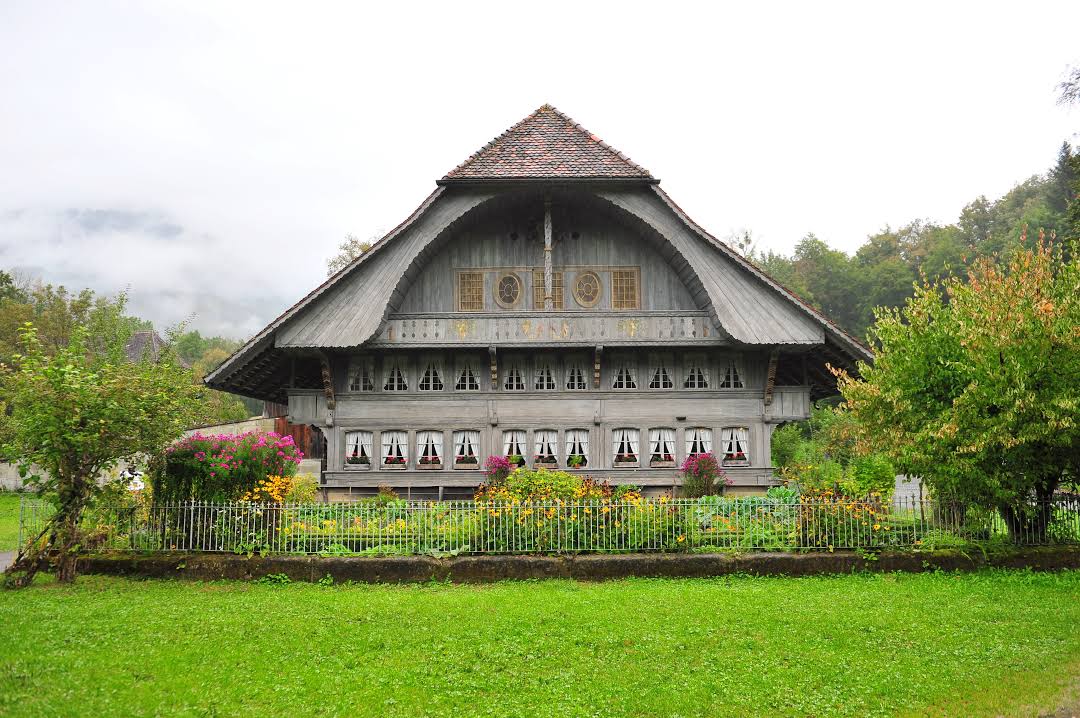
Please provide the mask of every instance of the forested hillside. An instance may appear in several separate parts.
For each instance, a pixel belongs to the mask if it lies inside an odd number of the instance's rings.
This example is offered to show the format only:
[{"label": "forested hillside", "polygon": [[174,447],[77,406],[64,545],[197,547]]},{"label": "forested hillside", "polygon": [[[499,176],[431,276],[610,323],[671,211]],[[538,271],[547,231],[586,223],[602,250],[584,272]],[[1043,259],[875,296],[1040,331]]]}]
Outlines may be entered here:
[{"label": "forested hillside", "polygon": [[901,306],[913,292],[913,284],[923,276],[932,281],[951,274],[962,274],[976,257],[1005,255],[1020,242],[1024,233],[1033,238],[1040,233],[1060,239],[1080,236],[1080,202],[1070,202],[1080,181],[1080,157],[1067,142],[1063,143],[1056,162],[1047,173],[1023,180],[1004,196],[992,201],[981,195],[963,208],[954,224],[939,225],[917,219],[899,229],[888,228],[871,235],[853,255],[834,249],[812,233],[799,240],[791,255],[754,251],[749,241],[742,244],[745,253],[770,275],[806,299],[855,336],[863,340],[874,319],[875,306]]}]

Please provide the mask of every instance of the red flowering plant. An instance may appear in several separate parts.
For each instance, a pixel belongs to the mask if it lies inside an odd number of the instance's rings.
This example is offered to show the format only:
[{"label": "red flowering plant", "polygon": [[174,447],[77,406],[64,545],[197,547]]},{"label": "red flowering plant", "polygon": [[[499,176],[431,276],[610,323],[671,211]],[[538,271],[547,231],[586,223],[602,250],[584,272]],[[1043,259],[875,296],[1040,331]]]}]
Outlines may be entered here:
[{"label": "red flowering plant", "polygon": [[150,475],[154,498],[156,502],[203,501],[235,501],[252,492],[269,476],[292,476],[304,456],[290,435],[280,435],[274,432],[249,432],[240,434],[205,435],[197,433],[182,439],[169,447],[152,463]]},{"label": "red flowering plant", "polygon": [[510,474],[513,467],[510,461],[507,457],[499,455],[492,455],[487,458],[485,462],[484,469],[486,477],[486,484],[491,485],[498,484],[504,481]]},{"label": "red flowering plant", "polygon": [[692,454],[685,459],[680,470],[682,474],[683,492],[686,496],[694,498],[723,492],[724,488],[731,486],[733,482],[722,469],[713,453],[704,453]]}]

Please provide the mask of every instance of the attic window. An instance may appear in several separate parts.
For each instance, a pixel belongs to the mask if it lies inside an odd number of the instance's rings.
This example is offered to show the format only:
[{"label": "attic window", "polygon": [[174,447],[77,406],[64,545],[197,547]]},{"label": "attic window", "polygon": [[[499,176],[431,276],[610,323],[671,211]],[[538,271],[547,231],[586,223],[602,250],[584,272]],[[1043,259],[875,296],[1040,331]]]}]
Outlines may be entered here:
[{"label": "attic window", "polygon": [[458,272],[458,310],[464,312],[476,312],[483,311],[483,272]]},{"label": "attic window", "polygon": [[574,297],[578,304],[584,307],[589,308],[593,307],[599,302],[601,290],[601,282],[599,276],[594,272],[590,271],[586,271],[578,274],[574,282],[573,291]]},{"label": "attic window", "polygon": [[740,389],[745,387],[739,370],[735,360],[729,359],[724,370],[722,379],[720,384],[720,388],[733,389]]},{"label": "attic window", "polygon": [[498,279],[494,288],[496,302],[504,308],[512,308],[516,306],[520,300],[522,287],[520,278],[514,273],[508,272],[501,275]]},{"label": "attic window", "polygon": [[[541,310],[545,308],[545,290],[544,271],[536,268],[533,272],[533,299],[534,309]],[[553,309],[558,310],[564,309],[563,284],[563,272],[559,271],[552,271],[552,293]]]},{"label": "attic window", "polygon": [[618,310],[639,309],[638,273],[636,269],[627,270],[613,270],[612,275],[612,308]]}]

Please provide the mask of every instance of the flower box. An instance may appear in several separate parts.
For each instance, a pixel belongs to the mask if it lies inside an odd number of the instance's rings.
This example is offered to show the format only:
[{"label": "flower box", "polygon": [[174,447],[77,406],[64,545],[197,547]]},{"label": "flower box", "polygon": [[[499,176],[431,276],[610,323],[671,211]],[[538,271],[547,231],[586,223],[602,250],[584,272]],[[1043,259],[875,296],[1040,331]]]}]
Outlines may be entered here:
[{"label": "flower box", "polygon": [[407,468],[407,461],[402,457],[392,457],[394,458],[384,459],[382,463],[382,468],[385,470],[403,470]]},{"label": "flower box", "polygon": [[724,466],[748,466],[750,462],[748,458],[744,452],[738,452],[734,454],[725,454],[721,464]]},{"label": "flower box", "polygon": [[534,456],[534,468],[558,468],[558,462],[556,458],[551,456]]},{"label": "flower box", "polygon": [[479,464],[478,460],[474,455],[469,457],[455,457],[454,465],[454,469],[465,470],[474,470],[479,469]]},{"label": "flower box", "polygon": [[614,466],[617,468],[625,468],[636,467],[638,464],[638,460],[636,456],[626,455],[617,455],[614,460]]},{"label": "flower box", "polygon": [[421,459],[418,463],[417,469],[422,470],[441,470],[443,466],[441,460],[437,461],[432,461]]},{"label": "flower box", "polygon": [[674,468],[676,464],[675,461],[674,456],[670,454],[665,454],[661,455],[657,454],[652,456],[649,463],[650,467],[655,468]]},{"label": "flower box", "polygon": [[367,457],[355,457],[351,456],[346,458],[345,463],[345,469],[354,471],[359,470],[370,470],[371,466],[370,459]]}]

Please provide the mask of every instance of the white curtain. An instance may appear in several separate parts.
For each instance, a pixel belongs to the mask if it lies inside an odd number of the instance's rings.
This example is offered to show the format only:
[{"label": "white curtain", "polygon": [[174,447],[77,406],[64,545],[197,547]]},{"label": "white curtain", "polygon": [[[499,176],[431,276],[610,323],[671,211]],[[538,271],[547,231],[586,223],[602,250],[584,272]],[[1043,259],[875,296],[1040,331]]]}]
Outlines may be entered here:
[{"label": "white curtain", "polygon": [[472,457],[476,456],[479,437],[479,432],[474,430],[462,430],[454,432],[453,437],[456,458]]},{"label": "white curtain", "polygon": [[649,430],[650,454],[655,455],[661,454],[661,429],[654,428]]},{"label": "white curtain", "polygon": [[557,431],[553,430],[538,430],[534,432],[535,455],[540,456],[553,456],[557,457]]},{"label": "white curtain", "polygon": [[688,428],[685,433],[686,439],[686,450],[687,456],[708,453],[712,451],[711,440],[711,430],[707,428]]},{"label": "white curtain", "polygon": [[525,430],[509,430],[504,432],[504,455],[509,456],[514,455],[525,456],[526,434]]},{"label": "white curtain", "polygon": [[358,458],[363,457],[370,458],[372,453],[372,443],[373,439],[372,432],[366,431],[355,431],[346,434],[346,458],[354,457]]},{"label": "white curtain", "polygon": [[749,459],[749,432],[747,427],[737,427],[735,428],[728,428],[724,430],[724,444],[725,458],[734,459]]},{"label": "white curtain", "polygon": [[589,436],[587,430],[577,429],[571,429],[566,432],[566,453],[567,457],[575,455],[579,455],[588,460],[588,450]]},{"label": "white curtain", "polygon": [[621,454],[630,454],[635,460],[638,456],[639,444],[639,430],[632,428],[624,428],[613,430],[613,445],[615,457]]},{"label": "white curtain", "polygon": [[426,457],[430,459],[441,461],[443,445],[443,434],[439,431],[419,431],[417,434],[417,443],[418,457]]},{"label": "white curtain", "polygon": [[[674,448],[675,438],[674,429],[668,428],[660,428],[659,435],[661,453],[664,460],[674,460]],[[672,457],[669,459],[666,457]]]},{"label": "white curtain", "polygon": [[390,463],[385,460],[392,457],[407,457],[407,452],[406,446],[407,438],[407,432],[403,431],[384,431],[381,435],[384,463]]}]

